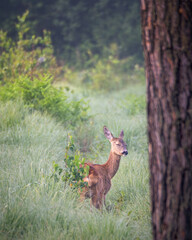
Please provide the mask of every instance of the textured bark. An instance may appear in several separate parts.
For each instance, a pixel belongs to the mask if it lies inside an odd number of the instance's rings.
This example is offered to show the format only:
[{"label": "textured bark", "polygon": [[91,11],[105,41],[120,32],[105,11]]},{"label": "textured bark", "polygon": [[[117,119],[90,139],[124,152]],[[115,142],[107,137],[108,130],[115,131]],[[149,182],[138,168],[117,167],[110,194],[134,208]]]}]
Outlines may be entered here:
[{"label": "textured bark", "polygon": [[141,0],[142,34],[146,68],[147,92],[148,133],[149,145],[150,179],[151,193],[151,204],[153,236],[154,239],[162,240],[192,240],[192,0]]}]

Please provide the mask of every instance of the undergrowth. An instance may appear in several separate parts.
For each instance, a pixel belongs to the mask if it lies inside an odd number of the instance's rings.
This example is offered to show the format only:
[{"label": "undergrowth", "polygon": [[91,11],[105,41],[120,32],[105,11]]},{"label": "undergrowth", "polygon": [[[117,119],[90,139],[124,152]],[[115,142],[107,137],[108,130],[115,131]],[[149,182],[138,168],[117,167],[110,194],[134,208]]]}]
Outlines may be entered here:
[{"label": "undergrowth", "polygon": [[87,182],[84,182],[84,178],[88,176],[89,172],[89,166],[84,167],[85,162],[85,158],[83,158],[80,152],[76,148],[73,139],[71,135],[68,135],[68,141],[67,145],[65,149],[65,156],[62,165],[60,165],[54,161],[53,164],[53,171],[51,177],[52,179],[53,177],[55,181],[63,180],[62,181],[67,183],[74,189],[80,189],[86,186],[87,186]]},{"label": "undergrowth", "polygon": [[17,40],[15,41],[8,37],[7,33],[1,30],[0,31],[0,80],[4,85],[8,82],[13,82],[19,78],[20,76],[24,76],[33,80],[34,77],[38,78],[39,75],[47,74],[52,76],[54,78],[60,74],[61,70],[62,69],[57,66],[55,57],[53,55],[53,48],[52,46],[50,32],[44,30],[43,37],[32,35],[30,32],[30,27],[26,19],[29,13],[27,10],[22,16],[18,16],[18,20],[16,24],[17,34]]},{"label": "undergrowth", "polygon": [[[0,128],[0,239],[7,239],[119,239],[142,240],[151,239],[150,214],[149,191],[148,180],[149,182],[147,155],[146,125],[145,112],[136,110],[129,114],[119,104],[123,101],[125,96],[134,91],[144,96],[145,90],[142,84],[108,95],[89,95],[91,113],[94,117],[87,122],[77,126],[73,129],[65,127],[45,112],[29,111],[22,101],[12,101],[0,104]],[[107,209],[102,212],[90,207],[89,199],[80,203],[78,195],[68,184],[59,177],[57,182],[49,176],[53,173],[53,162],[62,167],[68,145],[68,133],[73,136],[77,149],[83,149],[83,156],[87,162],[91,159],[96,163],[103,163],[107,161],[110,149],[110,145],[104,136],[102,130],[105,124],[115,136],[123,129],[125,134],[125,140],[128,145],[129,156],[122,158],[119,170],[112,180],[112,187],[106,198]],[[67,154],[74,160],[76,153],[71,152]],[[133,97],[133,108],[138,108]],[[81,158],[77,158],[78,165]]]},{"label": "undergrowth", "polygon": [[88,118],[87,112],[88,108],[88,104],[82,99],[76,100],[78,99],[73,99],[68,96],[68,92],[61,89],[56,88],[51,84],[52,80],[48,75],[40,78],[42,79],[34,78],[32,82],[29,78],[25,77],[21,77],[12,83],[7,83],[6,85],[0,86],[0,100],[5,102],[11,100],[16,100],[20,99],[29,109],[33,110],[37,110],[42,112],[46,112],[58,120],[66,125],[74,126],[79,122],[87,120]]},{"label": "undergrowth", "polygon": [[52,84],[56,77],[62,70],[57,66],[55,58],[53,54],[53,49],[49,32],[45,31],[43,37],[39,37],[30,34],[30,28],[26,20],[28,14],[28,10],[20,17],[18,17],[18,21],[16,25],[17,29],[17,40],[13,42],[13,39],[8,38],[7,33],[0,30],[0,100],[4,102],[11,100],[16,101],[22,101],[26,106],[32,110],[37,110],[42,112],[46,112],[58,120],[66,125],[74,126],[78,123],[83,121],[88,118],[87,112],[88,108],[88,104],[82,99],[70,98],[68,93],[62,89],[55,88]]},{"label": "undergrowth", "polygon": [[136,59],[133,57],[129,57],[125,59],[119,59],[116,49],[107,57],[103,58],[96,58],[96,59],[92,56],[94,60],[91,66],[81,71],[75,71],[75,69],[70,68],[66,66],[64,68],[64,78],[66,82],[72,84],[76,86],[83,86],[91,90],[99,92],[111,92],[123,89],[129,84],[145,83],[144,68],[136,63]]},{"label": "undergrowth", "polygon": [[[133,59],[118,60],[115,51],[105,59],[94,58],[88,69],[77,73],[66,67],[65,72],[65,78],[68,82],[81,87],[75,94],[67,88],[58,88],[52,84],[61,69],[57,67],[49,33],[45,31],[43,37],[38,37],[29,34],[29,28],[25,20],[28,15],[27,11],[23,16],[19,17],[17,25],[18,35],[16,42],[8,38],[6,32],[0,31],[0,139],[0,239],[100,239],[116,239],[145,240],[151,239],[148,166],[145,107],[144,69],[136,64]],[[87,175],[88,169],[81,168],[83,164],[90,161],[101,164],[107,161],[111,145],[106,141],[102,129],[105,124],[115,136],[123,129],[125,134],[124,138],[128,146],[129,155],[125,158],[122,157],[119,170],[112,180],[112,187],[106,198],[106,207],[102,212],[90,207],[89,199],[80,203],[78,194],[75,188],[84,186],[83,178]],[[82,95],[86,96],[90,104],[90,117],[87,116],[88,104],[83,100]],[[83,90],[81,84],[87,88]],[[72,136],[69,142],[68,135]]]}]

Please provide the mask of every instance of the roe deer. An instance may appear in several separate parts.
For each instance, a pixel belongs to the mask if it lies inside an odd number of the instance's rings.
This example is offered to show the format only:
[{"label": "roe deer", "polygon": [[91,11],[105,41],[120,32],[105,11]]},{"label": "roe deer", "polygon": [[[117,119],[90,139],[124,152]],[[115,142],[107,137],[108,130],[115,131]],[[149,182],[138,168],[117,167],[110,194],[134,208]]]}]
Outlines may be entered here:
[{"label": "roe deer", "polygon": [[123,140],[124,134],[123,129],[121,132],[119,137],[117,138],[113,137],[112,133],[110,132],[106,126],[104,126],[103,131],[104,129],[104,134],[106,137],[111,143],[111,149],[108,160],[105,164],[99,164],[85,163],[85,166],[89,165],[89,174],[88,176],[84,178],[84,182],[88,182],[88,187],[84,188],[81,194],[81,198],[83,197],[87,198],[87,197],[91,198],[92,205],[99,209],[103,206],[103,200],[105,204],[105,197],[111,187],[111,179],[113,178],[117,171],[119,167],[120,161],[122,155],[126,156],[128,154],[127,147],[126,143]]}]

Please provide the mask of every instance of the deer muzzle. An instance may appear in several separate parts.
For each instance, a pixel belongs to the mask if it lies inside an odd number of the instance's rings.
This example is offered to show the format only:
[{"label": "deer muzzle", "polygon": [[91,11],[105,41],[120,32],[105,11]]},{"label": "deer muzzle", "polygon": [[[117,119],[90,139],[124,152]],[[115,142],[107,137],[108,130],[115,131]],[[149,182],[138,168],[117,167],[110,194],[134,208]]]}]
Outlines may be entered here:
[{"label": "deer muzzle", "polygon": [[122,155],[126,156],[127,154],[128,156],[128,151],[126,150],[122,152]]}]

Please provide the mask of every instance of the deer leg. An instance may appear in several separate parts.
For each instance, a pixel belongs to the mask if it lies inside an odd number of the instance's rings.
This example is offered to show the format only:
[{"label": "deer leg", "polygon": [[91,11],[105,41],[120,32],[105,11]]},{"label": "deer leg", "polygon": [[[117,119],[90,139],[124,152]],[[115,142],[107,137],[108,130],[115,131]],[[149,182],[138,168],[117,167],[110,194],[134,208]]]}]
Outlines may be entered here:
[{"label": "deer leg", "polygon": [[95,186],[93,187],[92,187],[91,191],[92,189],[91,201],[92,205],[97,208],[99,209],[98,198],[98,194]]},{"label": "deer leg", "polygon": [[93,194],[93,195],[91,199],[92,201],[92,205],[98,209],[101,209],[102,208],[102,204],[103,198],[102,200],[102,195],[98,193],[97,193]]},{"label": "deer leg", "polygon": [[104,193],[104,204],[106,208],[106,195]]},{"label": "deer leg", "polygon": [[91,200],[93,201],[91,201],[93,206],[98,209],[100,209],[100,206],[97,196],[93,196]]}]

